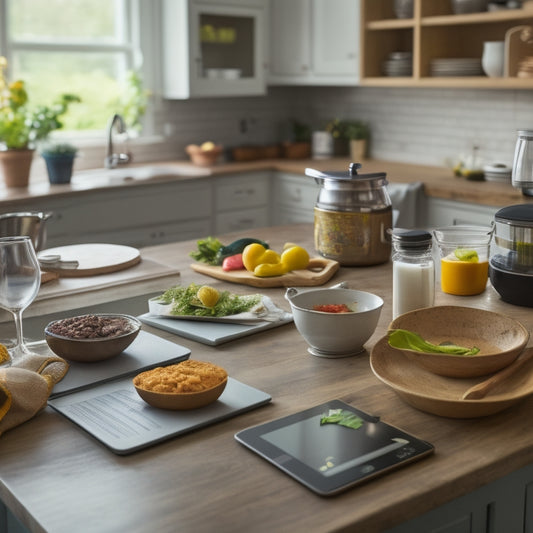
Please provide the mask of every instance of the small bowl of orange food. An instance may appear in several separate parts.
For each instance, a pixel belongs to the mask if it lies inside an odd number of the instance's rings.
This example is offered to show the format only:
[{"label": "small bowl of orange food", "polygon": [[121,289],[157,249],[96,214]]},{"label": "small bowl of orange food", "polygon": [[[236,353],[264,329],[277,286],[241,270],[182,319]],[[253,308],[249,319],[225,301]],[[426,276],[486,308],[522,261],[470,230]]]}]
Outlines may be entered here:
[{"label": "small bowl of orange food", "polygon": [[213,166],[217,161],[223,151],[223,147],[220,145],[215,145],[212,141],[207,141],[200,145],[196,145],[192,144],[187,146],[186,150],[191,159],[192,163],[199,166]]},{"label": "small bowl of orange food", "polygon": [[215,402],[222,394],[227,384],[228,376],[226,370],[217,365],[207,362],[192,360],[186,360],[174,365],[159,367],[138,374],[133,380],[133,384],[140,397],[151,406],[158,408],[170,410],[186,410],[200,408]]},{"label": "small bowl of orange food", "polygon": [[[530,335],[527,329],[519,322],[508,316],[481,309],[458,306],[436,306],[411,311],[397,317],[389,324],[389,344],[404,355],[408,360],[433,373],[441,376],[462,378],[483,376],[500,370],[512,363],[519,355],[528,343]],[[403,335],[399,339],[392,336]]]},{"label": "small bowl of orange food", "polygon": [[440,278],[442,291],[449,294],[465,296],[480,294],[485,290],[488,279],[490,243],[493,235],[494,227],[458,225],[437,229],[433,232],[439,250],[440,260]]},{"label": "small bowl of orange food", "polygon": [[316,356],[330,358],[344,357],[358,354],[364,350],[364,345],[370,338],[376,329],[383,304],[383,299],[372,293],[341,287],[308,289],[298,290],[294,288],[287,289],[285,297],[290,303],[294,321],[296,328],[309,345],[308,352]]}]

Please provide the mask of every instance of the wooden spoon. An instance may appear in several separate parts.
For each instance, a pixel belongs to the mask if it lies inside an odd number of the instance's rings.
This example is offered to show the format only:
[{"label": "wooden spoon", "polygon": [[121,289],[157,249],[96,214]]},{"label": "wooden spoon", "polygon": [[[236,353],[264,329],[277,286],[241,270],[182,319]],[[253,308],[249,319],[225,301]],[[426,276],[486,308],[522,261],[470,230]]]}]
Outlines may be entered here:
[{"label": "wooden spoon", "polygon": [[483,398],[491,390],[518,370],[533,357],[533,346],[525,349],[515,361],[503,369],[497,372],[492,376],[484,381],[473,386],[466,391],[462,396],[462,400],[474,400]]}]

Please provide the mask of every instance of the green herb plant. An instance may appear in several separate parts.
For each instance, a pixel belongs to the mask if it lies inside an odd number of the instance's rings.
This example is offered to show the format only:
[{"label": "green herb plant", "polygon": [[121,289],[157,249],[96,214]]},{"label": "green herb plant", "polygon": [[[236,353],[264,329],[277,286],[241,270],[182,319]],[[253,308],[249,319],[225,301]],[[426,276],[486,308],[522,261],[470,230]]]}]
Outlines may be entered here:
[{"label": "green herb plant", "polygon": [[217,254],[223,246],[222,242],[221,242],[216,238],[210,236],[203,239],[197,240],[197,250],[192,251],[189,255],[194,259],[199,262],[203,262],[210,265],[218,265],[218,258]]},{"label": "green herb plant", "polygon": [[50,106],[38,106],[32,110],[28,106],[28,95],[26,91],[24,81],[20,80],[10,83],[7,80],[5,73],[7,66],[7,61],[4,57],[0,57],[0,145],[4,145],[5,149],[25,149],[32,148],[36,142],[46,139],[52,131],[62,128],[63,124],[60,119],[68,110],[70,104],[81,101],[78,96],[71,94],[63,94]]}]

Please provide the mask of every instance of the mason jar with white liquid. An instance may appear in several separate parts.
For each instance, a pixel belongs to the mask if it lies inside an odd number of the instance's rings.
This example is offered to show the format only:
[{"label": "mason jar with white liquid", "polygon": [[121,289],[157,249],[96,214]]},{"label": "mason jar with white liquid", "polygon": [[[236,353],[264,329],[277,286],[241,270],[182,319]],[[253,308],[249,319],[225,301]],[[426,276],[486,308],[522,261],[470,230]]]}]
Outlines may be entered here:
[{"label": "mason jar with white liquid", "polygon": [[393,251],[392,259],[393,263],[393,319],[400,315],[409,311],[425,307],[429,307],[434,304],[435,286],[435,268],[432,253],[432,237],[429,232],[421,230],[412,230],[396,229],[391,232]]}]

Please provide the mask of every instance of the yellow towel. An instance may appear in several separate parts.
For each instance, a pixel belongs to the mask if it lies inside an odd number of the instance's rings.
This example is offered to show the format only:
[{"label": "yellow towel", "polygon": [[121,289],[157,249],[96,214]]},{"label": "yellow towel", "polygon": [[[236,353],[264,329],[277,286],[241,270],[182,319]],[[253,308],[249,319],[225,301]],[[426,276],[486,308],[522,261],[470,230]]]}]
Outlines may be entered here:
[{"label": "yellow towel", "polygon": [[55,384],[63,378],[68,369],[68,363],[61,358],[51,355],[39,355],[35,354],[21,359],[20,362],[15,359],[12,366],[0,368],[0,434],[30,419],[46,406],[49,395]]}]

